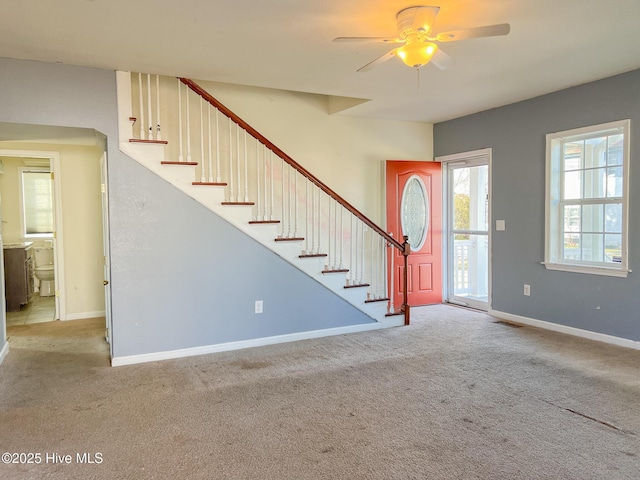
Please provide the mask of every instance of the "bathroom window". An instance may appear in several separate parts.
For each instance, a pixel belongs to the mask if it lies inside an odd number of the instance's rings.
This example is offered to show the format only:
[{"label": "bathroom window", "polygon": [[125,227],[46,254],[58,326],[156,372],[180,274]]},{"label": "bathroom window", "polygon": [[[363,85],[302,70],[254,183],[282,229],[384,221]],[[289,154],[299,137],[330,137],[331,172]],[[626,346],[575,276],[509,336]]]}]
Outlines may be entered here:
[{"label": "bathroom window", "polygon": [[45,237],[53,237],[53,189],[51,175],[49,170],[40,170],[26,169],[21,171],[22,217],[23,234],[24,238]]}]

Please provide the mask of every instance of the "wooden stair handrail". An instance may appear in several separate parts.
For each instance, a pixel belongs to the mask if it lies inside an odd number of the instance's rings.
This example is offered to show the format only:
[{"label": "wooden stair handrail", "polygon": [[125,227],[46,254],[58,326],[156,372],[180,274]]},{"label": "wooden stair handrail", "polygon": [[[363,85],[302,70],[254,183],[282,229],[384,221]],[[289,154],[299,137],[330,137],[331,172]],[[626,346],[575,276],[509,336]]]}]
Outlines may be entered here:
[{"label": "wooden stair handrail", "polygon": [[241,127],[296,170],[323,191],[339,203],[355,216],[380,235],[390,244],[399,250],[405,252],[405,244],[401,243],[386,232],[334,191],[303,167],[237,115],[216,99],[209,93],[192,80],[186,78],[178,77],[180,81],[200,96]]}]

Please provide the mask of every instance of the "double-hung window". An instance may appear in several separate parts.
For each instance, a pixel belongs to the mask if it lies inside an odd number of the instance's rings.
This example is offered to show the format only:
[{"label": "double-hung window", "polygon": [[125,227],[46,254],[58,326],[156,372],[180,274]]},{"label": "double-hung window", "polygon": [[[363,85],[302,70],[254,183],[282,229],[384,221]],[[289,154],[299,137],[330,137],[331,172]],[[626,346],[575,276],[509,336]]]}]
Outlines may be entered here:
[{"label": "double-hung window", "polygon": [[627,249],[629,154],[629,119],[547,135],[546,174],[546,227],[545,266],[549,269],[617,276],[626,276],[628,272]]},{"label": "double-hung window", "polygon": [[53,237],[53,206],[52,183],[50,170],[22,169],[21,174],[22,216],[23,238]]}]

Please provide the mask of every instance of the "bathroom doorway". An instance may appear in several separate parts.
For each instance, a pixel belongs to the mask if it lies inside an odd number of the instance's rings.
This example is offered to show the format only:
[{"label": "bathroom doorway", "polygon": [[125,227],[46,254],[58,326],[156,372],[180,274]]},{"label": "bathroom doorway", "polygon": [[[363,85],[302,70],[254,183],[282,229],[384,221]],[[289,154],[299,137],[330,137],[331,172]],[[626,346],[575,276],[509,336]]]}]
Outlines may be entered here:
[{"label": "bathroom doorway", "polygon": [[55,321],[64,317],[64,286],[63,231],[60,195],[60,156],[56,151],[0,149],[0,157],[3,161],[3,177],[0,183],[0,193],[4,196],[3,209],[5,213],[2,226],[3,257],[24,259],[25,268],[7,272],[6,283],[8,296],[13,284],[28,283],[23,298],[7,300],[6,327]]},{"label": "bathroom doorway", "polygon": [[[30,304],[21,308],[22,324],[35,323],[35,317],[44,315],[43,311],[53,305],[54,313],[51,319],[74,320],[106,317],[106,291],[109,287],[103,286],[105,257],[109,254],[103,250],[103,235],[108,235],[108,224],[103,224],[103,212],[101,203],[101,163],[106,147],[106,137],[95,130],[64,127],[42,127],[11,124],[8,130],[2,130],[4,124],[0,124],[0,159],[15,163],[13,174],[6,168],[0,179],[2,185],[14,185],[13,197],[2,194],[2,213],[10,211],[9,218],[3,218],[2,229],[3,244],[34,241],[32,248],[38,244],[34,239],[24,238],[20,224],[17,164],[26,169],[25,160],[41,162],[40,168],[50,167],[53,198],[55,227],[49,238],[39,238],[40,246],[46,246],[45,241],[53,248],[54,277],[51,297],[40,298],[36,295]],[[21,141],[6,141],[8,134]],[[11,314],[5,325],[14,325]],[[12,180],[6,180],[12,174]]]}]

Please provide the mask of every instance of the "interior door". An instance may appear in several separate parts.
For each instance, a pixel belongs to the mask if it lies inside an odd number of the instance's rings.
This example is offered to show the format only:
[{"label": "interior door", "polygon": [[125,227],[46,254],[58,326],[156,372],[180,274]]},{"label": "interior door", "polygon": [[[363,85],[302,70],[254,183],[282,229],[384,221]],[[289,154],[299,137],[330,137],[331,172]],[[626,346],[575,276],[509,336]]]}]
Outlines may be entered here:
[{"label": "interior door", "polygon": [[[397,239],[401,241],[404,235],[408,235],[411,248],[407,267],[408,301],[410,306],[442,303],[442,233],[441,164],[436,162],[400,161],[386,161],[386,185],[387,229]],[[394,306],[400,306],[403,302],[404,257],[396,248],[394,252],[390,273],[395,277],[388,279],[394,290]]]},{"label": "interior door", "polygon": [[105,336],[106,340],[109,344],[110,353],[113,357],[112,331],[111,318],[111,300],[110,293],[111,291],[110,280],[109,231],[108,189],[107,162],[106,151],[101,159],[101,187],[102,209],[103,231],[104,274],[105,300],[106,333]]},{"label": "interior door", "polygon": [[2,192],[0,192],[0,312],[1,326],[2,330],[0,332],[0,362],[2,358],[3,347],[6,347],[5,343],[7,338],[6,333],[6,309],[5,292],[4,277],[5,279],[4,270],[4,247],[2,233]]}]

